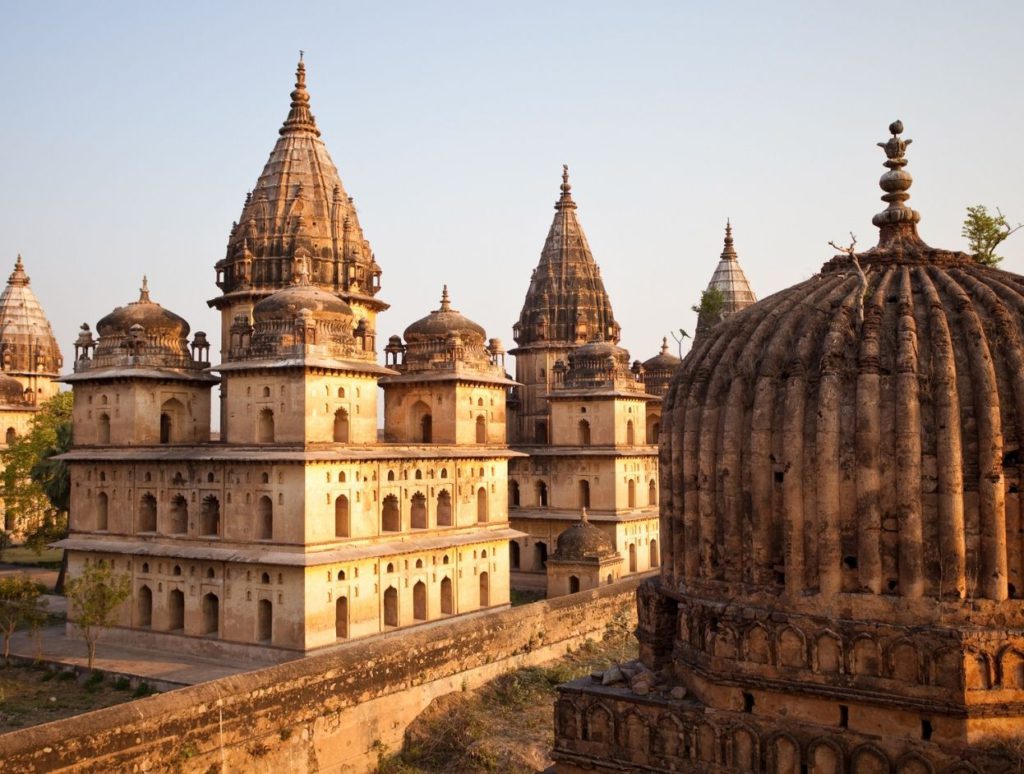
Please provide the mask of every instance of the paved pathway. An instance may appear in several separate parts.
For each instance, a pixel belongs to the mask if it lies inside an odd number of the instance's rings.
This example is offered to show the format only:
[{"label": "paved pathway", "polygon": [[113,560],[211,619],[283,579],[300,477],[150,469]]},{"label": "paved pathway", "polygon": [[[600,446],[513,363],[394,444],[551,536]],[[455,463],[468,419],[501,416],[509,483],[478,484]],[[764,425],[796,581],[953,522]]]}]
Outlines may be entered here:
[{"label": "paved pathway", "polygon": [[[134,647],[105,642],[102,635],[98,643],[94,666],[104,671],[185,685],[203,682],[260,668],[265,665],[228,660],[217,660],[192,656],[178,652],[161,651],[150,648]],[[64,623],[43,628],[39,634],[43,661],[85,667],[87,663],[86,647],[84,641],[66,636]],[[29,632],[16,632],[11,641],[11,651],[14,655],[35,659],[38,645]]]}]

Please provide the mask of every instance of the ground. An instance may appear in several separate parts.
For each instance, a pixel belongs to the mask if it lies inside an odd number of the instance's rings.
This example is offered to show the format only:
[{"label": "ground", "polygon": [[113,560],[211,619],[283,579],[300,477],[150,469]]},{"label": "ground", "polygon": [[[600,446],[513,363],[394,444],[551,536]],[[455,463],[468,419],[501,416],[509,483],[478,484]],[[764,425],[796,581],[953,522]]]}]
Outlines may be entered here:
[{"label": "ground", "polygon": [[99,674],[79,676],[70,671],[61,671],[40,667],[15,666],[0,667],[0,733],[56,720],[130,700],[145,695],[150,691],[143,685],[132,691],[126,678],[113,682]]},{"label": "ground", "polygon": [[621,625],[609,626],[603,642],[592,642],[556,661],[507,673],[476,690],[446,695],[435,700],[408,729],[402,749],[394,753],[380,749],[377,774],[433,774],[437,772],[531,774],[542,771],[553,763],[549,756],[554,743],[553,705],[556,695],[555,686],[615,663],[636,658],[637,645],[633,634]]}]

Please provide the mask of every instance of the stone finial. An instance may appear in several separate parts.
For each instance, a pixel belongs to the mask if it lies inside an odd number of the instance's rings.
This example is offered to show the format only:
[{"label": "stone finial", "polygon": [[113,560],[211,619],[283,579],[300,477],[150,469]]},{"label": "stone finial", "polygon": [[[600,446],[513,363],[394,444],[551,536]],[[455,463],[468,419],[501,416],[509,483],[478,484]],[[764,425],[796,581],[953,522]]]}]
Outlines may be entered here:
[{"label": "stone finial", "polygon": [[554,208],[559,211],[567,209],[576,209],[576,205],[571,196],[571,185],[569,182],[569,172],[568,165],[563,164],[562,182],[560,188],[561,194],[559,199]]},{"label": "stone finial", "polygon": [[447,312],[451,310],[450,300],[449,295],[448,289],[446,284],[444,284],[442,294],[440,305],[439,312]]},{"label": "stone finial", "polygon": [[144,275],[142,279],[142,284],[140,290],[139,303],[149,303],[150,299],[148,285],[148,278]]},{"label": "stone finial", "polygon": [[30,284],[30,280],[25,271],[22,257],[19,252],[16,259],[16,263],[13,271],[8,280],[8,285],[15,286],[26,286]]},{"label": "stone finial", "polygon": [[589,523],[588,513],[586,507],[581,507],[581,514],[580,519],[582,523]]},{"label": "stone finial", "polygon": [[730,219],[727,218],[724,241],[724,246],[721,255],[721,260],[737,260],[737,254],[734,247],[734,243],[732,235],[731,223]]},{"label": "stone finial", "polygon": [[662,355],[669,355],[669,346],[667,343],[667,337],[663,337],[660,353]]},{"label": "stone finial", "polygon": [[295,87],[291,94],[291,102],[289,114],[279,132],[281,135],[297,133],[307,131],[319,136],[320,132],[316,125],[314,117],[310,110],[310,98],[306,86],[306,73],[302,52],[297,65]]},{"label": "stone finial", "polygon": [[881,199],[889,204],[886,210],[875,215],[871,222],[880,229],[879,247],[884,246],[896,240],[905,240],[920,241],[916,231],[916,225],[920,220],[920,214],[904,204],[910,197],[908,192],[913,180],[911,174],[904,169],[908,162],[905,156],[906,150],[913,140],[900,138],[904,128],[902,122],[898,120],[888,125],[892,136],[888,141],[876,143],[885,151],[886,161],[882,164],[889,170],[880,177],[879,184],[884,193]]}]

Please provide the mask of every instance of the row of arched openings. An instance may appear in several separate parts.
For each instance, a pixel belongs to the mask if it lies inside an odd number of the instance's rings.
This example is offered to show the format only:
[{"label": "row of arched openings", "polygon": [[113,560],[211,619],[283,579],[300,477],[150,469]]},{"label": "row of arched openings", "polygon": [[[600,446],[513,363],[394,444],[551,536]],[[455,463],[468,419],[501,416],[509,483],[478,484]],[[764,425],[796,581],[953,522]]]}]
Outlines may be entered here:
[{"label": "row of arched openings", "polygon": [[[539,480],[535,485],[534,506],[540,508],[548,508],[548,493],[547,484]],[[590,481],[580,480],[578,484],[577,497],[577,507],[590,507]],[[519,481],[509,480],[509,501],[510,507],[519,507],[523,504]],[[627,505],[631,508],[637,508],[637,482],[631,478],[627,484]],[[650,479],[648,486],[648,506],[657,506],[657,485],[654,479]]]},{"label": "row of arched openings", "polygon": [[[200,508],[199,536],[214,537],[221,535],[220,501],[215,495],[207,495],[202,501]],[[166,534],[186,534],[188,530],[188,503],[185,497],[179,494],[171,498],[166,527]],[[154,495],[147,493],[140,498],[136,527],[137,532],[158,532],[158,514],[157,501]],[[258,503],[258,539],[270,539],[272,535],[272,504],[269,497],[263,496]],[[102,491],[97,494],[95,510],[96,531],[105,531],[109,529],[109,518],[110,506],[108,493]]]},{"label": "row of arched openings", "polygon": [[[264,408],[258,411],[256,433],[258,443],[274,443],[276,439],[276,427],[274,411],[269,408]],[[348,443],[350,435],[350,422],[348,413],[344,408],[339,408],[334,413],[332,433],[332,441],[336,443]]]},{"label": "row of arched openings", "polygon": [[[398,591],[394,586],[390,586],[384,591],[383,606],[384,626],[389,627],[400,626],[399,599]],[[417,580],[412,589],[412,617],[414,621],[427,621],[429,616],[426,583]],[[451,615],[455,613],[453,582],[450,578],[444,577],[440,583],[439,605],[440,615]],[[486,607],[490,605],[489,576],[487,572],[481,572],[478,579],[479,607]],[[337,626],[340,632],[342,624],[339,619]],[[347,600],[344,608],[347,615]],[[347,622],[344,629],[347,633]]]},{"label": "row of arched openings", "polygon": [[[220,613],[219,598],[217,594],[211,592],[204,595],[200,602],[200,623],[199,634],[205,636],[220,636]],[[166,622],[163,629],[170,632],[179,632],[185,629],[185,595],[181,589],[173,589],[168,593]],[[153,624],[153,593],[151,588],[145,584],[139,587],[136,596],[136,626],[140,628],[151,628]],[[261,600],[269,606],[271,603],[267,600]],[[257,639],[270,639],[268,635]]]}]

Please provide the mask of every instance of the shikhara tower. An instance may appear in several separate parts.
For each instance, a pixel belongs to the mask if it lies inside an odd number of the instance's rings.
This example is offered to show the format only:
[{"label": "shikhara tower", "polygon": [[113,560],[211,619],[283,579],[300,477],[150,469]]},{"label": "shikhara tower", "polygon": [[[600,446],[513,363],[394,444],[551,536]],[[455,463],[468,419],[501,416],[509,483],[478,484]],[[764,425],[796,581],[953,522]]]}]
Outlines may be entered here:
[{"label": "shikhara tower", "polygon": [[[376,362],[376,316],[388,306],[377,299],[381,274],[310,111],[303,64],[300,60],[290,109],[273,152],[229,237],[227,256],[215,266],[222,294],[209,303],[222,311],[221,362],[211,366],[205,333],[190,334],[189,323],[153,301],[145,280],[138,300],[108,314],[97,324],[98,341],[86,324],[76,342],[75,372],[64,379],[74,386],[74,449],[66,455],[72,483],[68,570],[73,576],[87,562],[103,560],[131,576],[132,594],[110,639],[273,661],[354,638],[509,603],[507,480],[504,370],[500,343],[448,305],[411,325],[388,345],[393,369]],[[221,437],[210,439],[210,391],[221,383]],[[378,439],[378,387],[384,386],[388,443]]]}]

